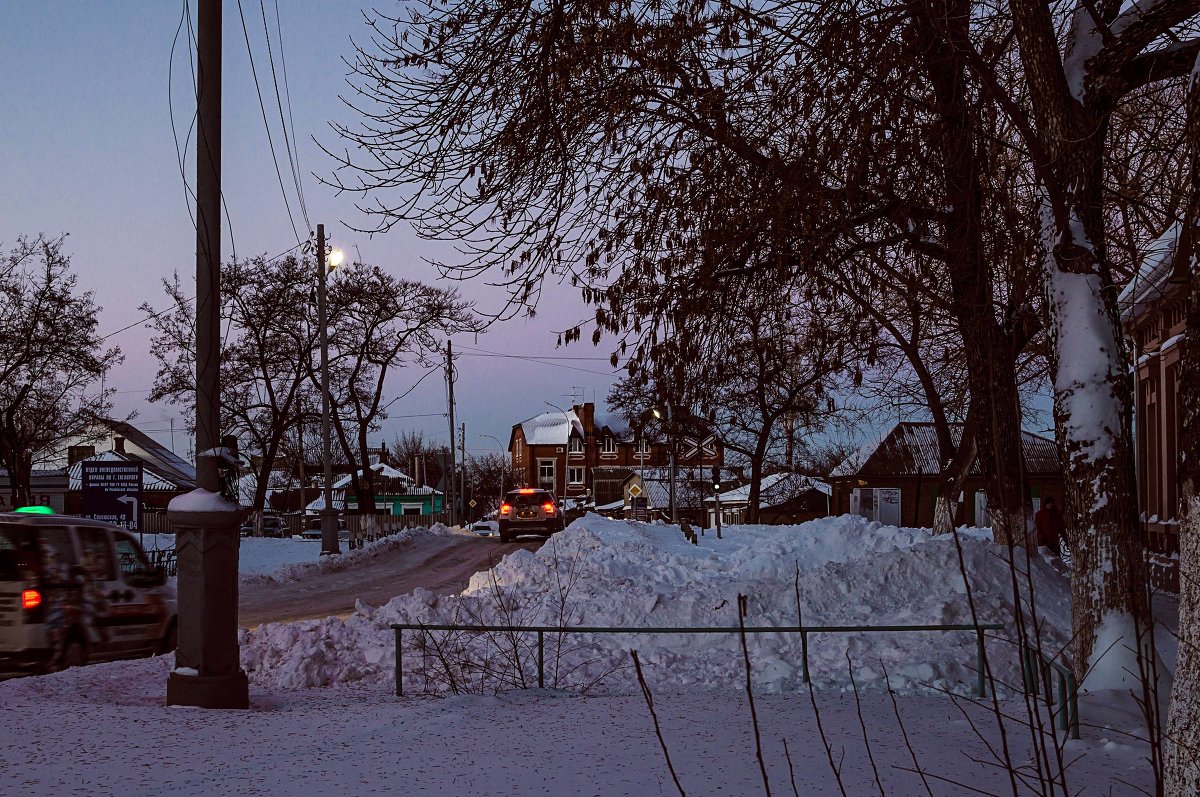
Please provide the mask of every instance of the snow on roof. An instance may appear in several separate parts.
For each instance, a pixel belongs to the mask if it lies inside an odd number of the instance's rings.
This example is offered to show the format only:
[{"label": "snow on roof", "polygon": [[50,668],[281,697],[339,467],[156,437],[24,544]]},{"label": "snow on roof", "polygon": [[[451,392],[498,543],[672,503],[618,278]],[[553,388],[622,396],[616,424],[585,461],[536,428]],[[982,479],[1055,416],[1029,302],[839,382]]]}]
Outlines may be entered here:
[{"label": "snow on roof", "polygon": [[[810,477],[799,474],[783,472],[764,476],[760,483],[759,504],[763,507],[775,506],[786,502],[810,490],[817,490],[827,494],[829,486]],[[723,504],[749,503],[750,483],[722,492],[720,497]],[[706,503],[714,503],[714,497],[705,498]]]},{"label": "snow on roof", "polygon": [[[835,469],[831,475],[835,477],[860,476],[940,476],[943,461],[934,425],[928,422],[901,422],[895,426],[873,450],[864,449]],[[1061,473],[1056,446],[1053,441],[1027,431],[1022,431],[1022,441],[1027,472],[1036,475],[1057,475]],[[952,439],[956,446],[961,439],[962,424],[951,424],[950,431]],[[852,461],[865,453],[865,458],[856,466]],[[977,461],[970,472],[977,475],[979,470]]]},{"label": "snow on roof", "polygon": [[1142,264],[1137,273],[1124,288],[1118,297],[1118,306],[1123,320],[1128,321],[1138,314],[1145,303],[1161,297],[1164,292],[1164,286],[1174,269],[1174,257],[1181,228],[1180,222],[1174,222],[1153,242],[1147,247]]},{"label": "snow on roof", "polygon": [[153,470],[156,474],[182,488],[192,489],[195,485],[196,474],[194,465],[183,459],[166,447],[129,423],[110,419],[101,422],[115,434],[122,437],[140,451],[135,454],[148,468]]},{"label": "snow on roof", "polygon": [[[398,479],[409,483],[413,480],[405,473],[382,463],[375,463],[370,466],[370,469],[383,478],[394,479]],[[344,488],[351,484],[352,478],[350,474],[345,474],[334,482],[333,486],[335,489]],[[364,474],[364,470],[358,470],[356,475],[361,476]]]},{"label": "snow on roof", "polygon": [[[345,497],[346,491],[343,489],[334,489],[332,492],[332,507],[340,511],[345,509]],[[318,498],[308,504],[305,508],[307,512],[318,512],[325,509],[324,496],[323,492],[318,495]]]},{"label": "snow on roof", "polygon": [[520,425],[524,433],[526,445],[566,445],[568,441],[568,433],[571,429],[581,437],[585,435],[583,426],[575,411],[567,411],[565,418],[563,412],[553,411],[540,414],[524,421]]}]

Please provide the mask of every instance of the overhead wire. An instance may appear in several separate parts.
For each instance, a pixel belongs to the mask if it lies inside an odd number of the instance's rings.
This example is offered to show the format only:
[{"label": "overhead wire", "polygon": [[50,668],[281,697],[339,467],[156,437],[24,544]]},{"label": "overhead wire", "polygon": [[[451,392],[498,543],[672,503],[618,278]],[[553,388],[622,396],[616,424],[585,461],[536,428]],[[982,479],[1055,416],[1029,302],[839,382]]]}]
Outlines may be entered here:
[{"label": "overhead wire", "polygon": [[[268,62],[271,70],[278,111],[290,168],[302,217],[308,230],[312,229],[307,210],[306,201],[300,176],[298,141],[294,151],[292,143],[295,137],[294,131],[295,127],[291,111],[290,90],[288,86],[281,24],[278,5],[278,0],[275,0],[276,33],[279,45],[285,92],[288,98],[288,113],[285,119],[282,97],[279,88],[279,77],[276,71],[270,33],[263,0],[259,0],[260,10],[268,52]],[[292,119],[291,126],[292,131],[289,135],[289,119]]]},{"label": "overhead wire", "polygon": [[298,243],[303,242],[297,227],[288,194],[284,184],[281,168],[279,164],[273,135],[271,131],[259,80],[241,0],[237,0],[237,5],[258,100],[273,162],[288,218]]}]

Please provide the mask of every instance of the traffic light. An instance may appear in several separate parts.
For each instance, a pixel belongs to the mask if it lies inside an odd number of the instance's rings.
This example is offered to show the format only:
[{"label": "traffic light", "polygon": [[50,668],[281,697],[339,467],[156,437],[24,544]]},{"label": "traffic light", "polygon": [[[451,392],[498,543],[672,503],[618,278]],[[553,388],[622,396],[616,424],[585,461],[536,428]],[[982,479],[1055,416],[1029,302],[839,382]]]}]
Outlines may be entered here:
[{"label": "traffic light", "polygon": [[715,464],[712,468],[712,482],[714,491],[720,491],[720,481],[719,468]]}]

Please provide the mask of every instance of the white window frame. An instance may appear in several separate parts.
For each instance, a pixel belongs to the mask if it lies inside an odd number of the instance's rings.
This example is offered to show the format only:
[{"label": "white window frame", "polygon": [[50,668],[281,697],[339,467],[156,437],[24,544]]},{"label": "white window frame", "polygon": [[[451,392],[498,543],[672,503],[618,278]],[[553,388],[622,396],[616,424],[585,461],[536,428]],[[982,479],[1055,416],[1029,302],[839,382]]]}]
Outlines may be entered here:
[{"label": "white window frame", "polygon": [[602,439],[601,448],[601,453],[606,454],[616,454],[616,440],[610,436],[606,436]]},{"label": "white window frame", "polygon": [[568,451],[572,454],[580,454],[584,452],[584,441],[578,437],[573,435],[569,438]]},{"label": "white window frame", "polygon": [[642,438],[637,441],[635,448],[635,453],[640,454],[648,454],[650,450],[649,442],[646,438]]},{"label": "white window frame", "polygon": [[543,467],[549,465],[549,476],[548,480],[553,484],[557,483],[556,477],[557,461],[551,458],[540,458],[537,460],[538,472],[538,484],[539,486],[545,483],[547,479],[543,472]]},{"label": "white window frame", "polygon": [[581,466],[570,466],[568,469],[568,483],[572,485],[583,485],[585,482],[585,468]]},{"label": "white window frame", "polygon": [[522,441],[518,438],[514,440],[513,449],[513,457],[515,462],[520,462],[522,457]]}]

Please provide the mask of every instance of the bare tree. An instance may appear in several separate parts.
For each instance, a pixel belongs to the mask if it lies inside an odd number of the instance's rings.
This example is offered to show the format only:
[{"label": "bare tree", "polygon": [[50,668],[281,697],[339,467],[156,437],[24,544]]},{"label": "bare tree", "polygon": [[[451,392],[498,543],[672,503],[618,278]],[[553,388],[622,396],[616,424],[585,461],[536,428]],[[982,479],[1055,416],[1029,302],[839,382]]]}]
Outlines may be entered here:
[{"label": "bare tree", "polygon": [[[387,418],[389,406],[401,396],[388,400],[385,391],[390,376],[405,366],[423,367],[426,373],[414,378],[414,383],[436,367],[430,358],[438,351],[445,336],[481,328],[469,302],[462,299],[456,290],[434,287],[394,277],[379,267],[356,263],[335,273],[329,289],[331,398],[336,409],[333,425],[339,444],[351,468],[351,485],[361,511],[372,512],[375,506],[374,475],[370,468],[368,436]],[[312,384],[321,384],[314,362],[306,360]]]},{"label": "bare tree", "polygon": [[21,237],[0,262],[0,462],[9,473],[12,507],[29,504],[33,465],[58,457],[69,442],[88,442],[97,422],[111,411],[112,389],[102,390],[98,385],[109,370],[123,359],[118,347],[107,348],[97,331],[99,310],[91,292],[79,293],[69,257],[63,250],[64,238]]}]

